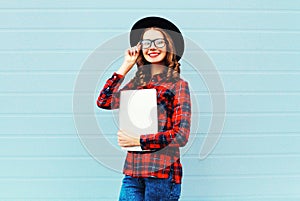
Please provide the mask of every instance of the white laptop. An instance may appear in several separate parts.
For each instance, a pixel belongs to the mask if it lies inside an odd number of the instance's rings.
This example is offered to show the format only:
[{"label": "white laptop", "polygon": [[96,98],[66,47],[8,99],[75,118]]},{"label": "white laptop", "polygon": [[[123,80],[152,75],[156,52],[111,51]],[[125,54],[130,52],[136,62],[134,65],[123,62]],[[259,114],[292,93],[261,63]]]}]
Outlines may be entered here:
[{"label": "white laptop", "polygon": [[[158,132],[157,102],[156,89],[141,89],[137,90],[127,90],[121,91],[120,96],[119,119],[119,129],[124,131],[131,135],[138,137],[143,134],[153,134]],[[129,151],[143,151],[139,145],[135,147],[127,147],[122,149]]]}]

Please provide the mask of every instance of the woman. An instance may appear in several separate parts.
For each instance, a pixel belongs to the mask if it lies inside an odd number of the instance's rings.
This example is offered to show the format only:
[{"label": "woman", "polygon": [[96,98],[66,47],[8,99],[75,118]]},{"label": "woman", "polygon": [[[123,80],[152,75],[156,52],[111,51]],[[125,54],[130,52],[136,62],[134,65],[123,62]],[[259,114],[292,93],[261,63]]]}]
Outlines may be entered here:
[{"label": "woman", "polygon": [[[125,51],[125,56],[123,64],[121,66],[106,83],[101,91],[96,104],[101,108],[108,109],[114,109],[119,107],[119,94],[121,90],[138,89],[147,89],[154,88],[157,92],[158,132],[151,134],[147,133],[137,138],[120,130],[118,132],[118,144],[122,147],[139,146],[147,152],[138,152],[128,151],[123,172],[125,175],[122,185],[119,200],[137,201],[178,200],[180,196],[182,176],[182,166],[180,160],[180,154],[179,147],[185,146],[188,140],[190,132],[191,107],[189,87],[187,82],[180,78],[180,65],[179,61],[183,53],[184,47],[184,43],[183,38],[178,28],[172,23],[164,18],[156,17],[147,17],[136,22],[132,28],[130,35],[130,42],[133,47]],[[119,91],[119,87],[125,76],[132,68],[137,63],[137,71],[135,76]]]}]

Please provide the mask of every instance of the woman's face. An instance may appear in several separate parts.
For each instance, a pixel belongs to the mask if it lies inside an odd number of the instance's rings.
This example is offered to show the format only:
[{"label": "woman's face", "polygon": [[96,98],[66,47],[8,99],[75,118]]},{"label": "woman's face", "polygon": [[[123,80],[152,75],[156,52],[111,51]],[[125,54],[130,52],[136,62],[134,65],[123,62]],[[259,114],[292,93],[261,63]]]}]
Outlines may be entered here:
[{"label": "woman's face", "polygon": [[[153,64],[162,64],[164,59],[165,59],[167,52],[167,48],[165,43],[164,45],[164,40],[155,40],[158,39],[164,39],[164,38],[163,34],[159,31],[154,29],[149,29],[151,30],[148,30],[144,33],[143,38],[144,41],[149,44],[149,42],[151,43],[149,48],[144,48],[142,44],[142,50],[144,58],[149,62]],[[151,41],[146,41],[149,40]],[[157,45],[154,44],[156,43]]]}]

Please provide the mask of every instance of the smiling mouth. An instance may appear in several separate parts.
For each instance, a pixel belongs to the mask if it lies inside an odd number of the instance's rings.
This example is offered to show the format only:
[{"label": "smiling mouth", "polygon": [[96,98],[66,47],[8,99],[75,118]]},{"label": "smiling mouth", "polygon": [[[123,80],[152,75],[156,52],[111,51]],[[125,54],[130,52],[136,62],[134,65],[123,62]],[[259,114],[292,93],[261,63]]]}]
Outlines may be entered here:
[{"label": "smiling mouth", "polygon": [[153,52],[148,54],[149,56],[149,57],[153,58],[157,57],[160,53],[156,52]]}]

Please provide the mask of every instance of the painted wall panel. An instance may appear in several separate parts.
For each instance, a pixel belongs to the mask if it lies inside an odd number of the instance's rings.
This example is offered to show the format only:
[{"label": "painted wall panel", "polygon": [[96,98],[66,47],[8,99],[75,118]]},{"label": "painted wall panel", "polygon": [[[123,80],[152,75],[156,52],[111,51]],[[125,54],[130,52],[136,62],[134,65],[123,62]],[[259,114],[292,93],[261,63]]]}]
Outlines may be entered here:
[{"label": "painted wall panel", "polygon": [[[133,23],[142,16],[155,15],[164,16],[179,26],[185,36],[198,44],[215,65],[224,85],[226,100],[226,117],[223,132],[217,145],[211,154],[203,160],[199,160],[199,151],[207,135],[212,115],[211,96],[221,91],[209,91],[202,76],[211,77],[213,72],[205,65],[201,66],[201,75],[195,73],[194,67],[183,56],[182,63],[182,77],[190,82],[194,106],[193,117],[191,138],[187,148],[183,149],[182,158],[184,170],[184,180],[181,200],[194,201],[295,201],[300,199],[299,189],[300,185],[300,157],[299,139],[300,127],[299,52],[300,48],[299,1],[289,0],[283,1],[257,0],[243,1],[239,0],[183,1],[155,1],[151,3],[138,1],[84,1],[80,0],[68,1],[40,1],[34,0],[24,1],[13,0],[0,2],[0,165],[0,200],[35,200],[55,200],[104,201],[117,199],[122,178],[122,174],[105,167],[91,156],[80,141],[73,118],[72,103],[76,78],[89,54],[104,42],[128,31]],[[91,103],[94,107],[95,117],[106,139],[116,146],[117,117],[114,112],[101,110],[95,104],[96,98],[105,81],[120,64],[123,58],[118,58],[109,66],[96,65],[86,73],[90,76],[105,72],[95,87],[79,92],[83,95],[89,95],[95,97]],[[102,137],[98,133],[88,128],[84,131],[91,137]],[[122,57],[123,51],[113,48],[104,54],[108,55],[113,51],[119,51]],[[110,154],[111,160],[123,160],[118,156]],[[185,54],[194,55],[194,49],[187,49]],[[82,118],[94,114],[82,113]],[[221,115],[219,110],[215,115]]]}]

